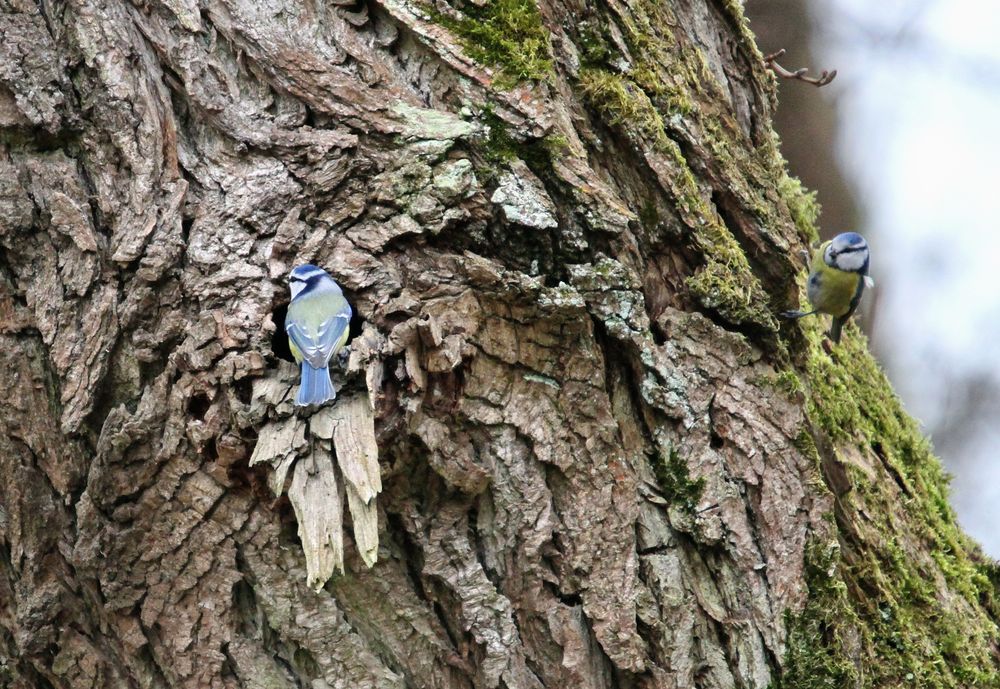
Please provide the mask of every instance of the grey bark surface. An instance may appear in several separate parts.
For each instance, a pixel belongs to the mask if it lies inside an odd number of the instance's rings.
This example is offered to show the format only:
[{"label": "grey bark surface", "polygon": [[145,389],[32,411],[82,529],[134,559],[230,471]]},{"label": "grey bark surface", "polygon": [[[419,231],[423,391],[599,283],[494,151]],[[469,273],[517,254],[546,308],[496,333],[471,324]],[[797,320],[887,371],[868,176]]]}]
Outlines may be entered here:
[{"label": "grey bark surface", "polygon": [[[807,600],[804,561],[809,539],[836,540],[831,493],[812,453],[800,449],[806,408],[803,396],[766,383],[787,365],[769,308],[794,299],[800,235],[777,189],[784,173],[769,132],[773,85],[737,11],[730,3],[678,2],[658,7],[654,26],[626,2],[544,1],[539,6],[553,60],[549,77],[507,85],[424,5],[406,1],[309,3],[232,0],[6,0],[0,26],[0,372],[8,387],[0,418],[0,648],[3,684],[15,687],[717,687],[766,687],[781,674],[790,619]],[[335,374],[338,405],[313,415],[292,408],[296,368],[274,354],[275,311],[287,302],[286,272],[306,261],[323,266],[341,283],[361,320],[349,357]],[[635,26],[663,46],[644,60],[703,116],[642,120],[660,105],[585,73],[583,18],[600,24],[603,39],[635,66]],[[668,494],[656,472],[679,464],[691,504]],[[725,297],[725,280],[742,281],[743,302]]]}]

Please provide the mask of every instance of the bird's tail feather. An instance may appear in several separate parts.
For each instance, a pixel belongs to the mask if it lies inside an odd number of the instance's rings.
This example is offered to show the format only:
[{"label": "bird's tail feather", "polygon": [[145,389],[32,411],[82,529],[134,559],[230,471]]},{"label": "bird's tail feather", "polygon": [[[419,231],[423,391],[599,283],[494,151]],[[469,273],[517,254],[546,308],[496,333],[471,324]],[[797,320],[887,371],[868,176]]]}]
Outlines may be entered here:
[{"label": "bird's tail feather", "polygon": [[835,344],[839,344],[841,336],[841,330],[845,322],[842,318],[834,317],[832,321],[831,329],[829,333],[830,338]]},{"label": "bird's tail feather", "polygon": [[301,375],[300,386],[296,401],[297,406],[306,406],[312,404],[319,404],[336,398],[336,393],[331,380],[328,367],[316,369],[303,360],[301,367]]}]

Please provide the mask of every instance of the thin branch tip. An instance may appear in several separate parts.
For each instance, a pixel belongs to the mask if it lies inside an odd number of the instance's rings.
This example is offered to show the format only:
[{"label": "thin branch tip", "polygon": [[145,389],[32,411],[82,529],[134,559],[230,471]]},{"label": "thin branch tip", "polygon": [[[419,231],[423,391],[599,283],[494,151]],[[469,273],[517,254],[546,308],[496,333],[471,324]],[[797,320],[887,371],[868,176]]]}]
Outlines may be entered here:
[{"label": "thin branch tip", "polygon": [[833,81],[837,74],[837,70],[828,71],[824,69],[817,78],[808,76],[808,68],[800,68],[794,71],[788,70],[777,63],[777,59],[781,57],[786,53],[786,49],[781,49],[773,53],[769,54],[764,57],[765,66],[769,68],[779,77],[784,79],[799,80],[813,85],[817,87],[821,87],[826,85]]}]

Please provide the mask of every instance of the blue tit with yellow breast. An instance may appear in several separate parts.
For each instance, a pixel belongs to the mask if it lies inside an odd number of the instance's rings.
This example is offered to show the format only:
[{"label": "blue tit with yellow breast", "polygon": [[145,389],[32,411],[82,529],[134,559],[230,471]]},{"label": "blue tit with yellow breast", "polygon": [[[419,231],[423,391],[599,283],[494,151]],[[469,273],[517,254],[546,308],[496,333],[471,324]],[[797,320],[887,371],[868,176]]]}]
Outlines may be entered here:
[{"label": "blue tit with yellow breast", "polygon": [[330,359],[343,347],[348,338],[352,309],[344,297],[340,287],[325,270],[313,265],[306,264],[293,268],[288,279],[291,292],[291,301],[288,307],[285,322],[291,352],[301,368],[300,387],[294,404],[301,406],[322,403],[336,398],[328,367]]},{"label": "blue tit with yellow breast", "polygon": [[846,232],[823,243],[816,249],[812,257],[807,287],[807,295],[813,311],[789,311],[782,314],[786,318],[799,318],[820,312],[834,316],[829,336],[835,343],[839,343],[842,327],[855,311],[861,299],[865,286],[874,284],[868,275],[870,255],[866,240],[858,233]]}]

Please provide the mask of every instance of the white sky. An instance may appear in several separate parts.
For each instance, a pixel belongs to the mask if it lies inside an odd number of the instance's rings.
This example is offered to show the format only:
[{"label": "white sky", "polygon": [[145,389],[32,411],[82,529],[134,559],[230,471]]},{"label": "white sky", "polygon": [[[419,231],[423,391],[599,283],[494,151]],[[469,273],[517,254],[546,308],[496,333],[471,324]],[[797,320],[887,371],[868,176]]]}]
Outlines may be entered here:
[{"label": "white sky", "polygon": [[[869,236],[877,295],[874,341],[897,388],[911,412],[931,426],[944,414],[954,378],[985,376],[1000,380],[1000,158],[1000,2],[985,0],[824,0],[816,14],[821,42],[815,49],[827,63],[815,67],[839,69],[838,79],[826,88],[837,102],[842,131],[839,152],[848,176],[854,178],[865,218],[859,231]],[[996,558],[1000,553],[1000,418],[975,426],[970,442],[943,459],[954,475],[953,502],[966,529]]]}]

